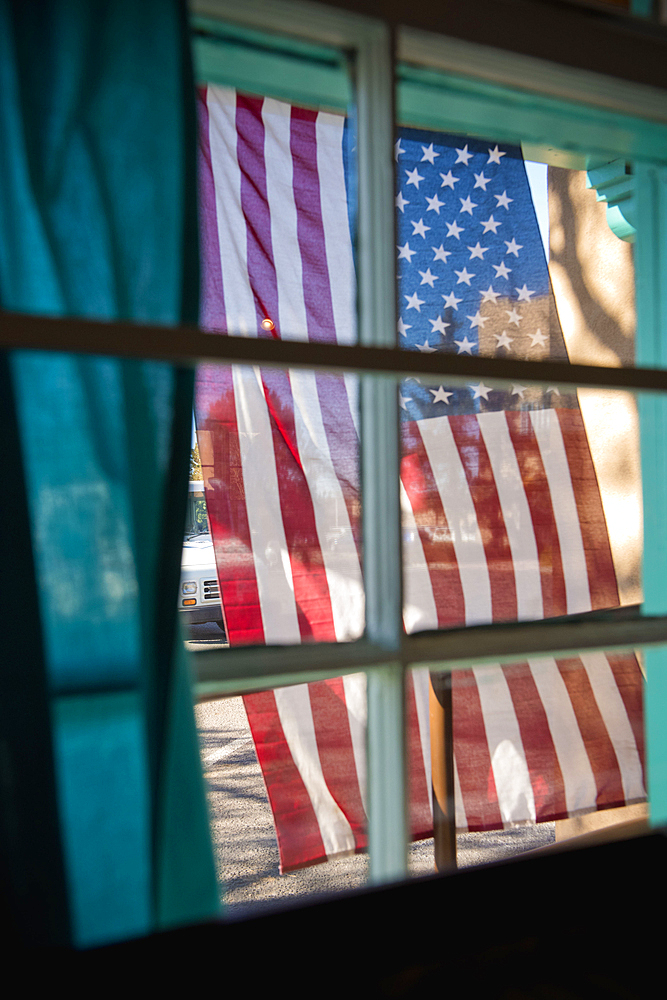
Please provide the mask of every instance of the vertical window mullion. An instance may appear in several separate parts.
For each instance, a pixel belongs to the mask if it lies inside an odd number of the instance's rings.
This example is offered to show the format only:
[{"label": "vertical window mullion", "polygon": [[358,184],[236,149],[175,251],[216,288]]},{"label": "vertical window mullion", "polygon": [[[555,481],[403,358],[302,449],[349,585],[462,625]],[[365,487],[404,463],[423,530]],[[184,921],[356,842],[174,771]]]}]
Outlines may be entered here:
[{"label": "vertical window mullion", "polygon": [[[404,675],[400,654],[402,630],[402,581],[399,482],[399,449],[397,391],[394,380],[379,376],[361,377],[361,451],[364,578],[366,595],[366,630],[368,638],[387,649],[388,663],[368,672],[368,770],[370,880],[376,883],[401,879],[407,875],[407,836]],[[359,51],[357,65],[359,197],[359,229],[358,240],[360,340],[363,345],[395,346],[397,337],[395,291],[395,234],[393,158],[394,89],[392,52],[389,31],[381,25],[371,30]]]},{"label": "vertical window mullion", "polygon": [[[667,368],[667,168],[638,163],[636,167],[637,224],[638,232],[635,257],[637,298],[637,330],[636,363],[641,366]],[[667,505],[667,394],[639,394],[639,400],[644,526],[643,582],[644,594],[642,610],[645,615],[665,614],[667,610],[667,532],[664,527]],[[645,713],[647,772],[651,823],[662,826],[667,820],[667,733],[664,722],[667,712],[667,646],[647,648],[645,655],[647,678],[645,693]]]}]

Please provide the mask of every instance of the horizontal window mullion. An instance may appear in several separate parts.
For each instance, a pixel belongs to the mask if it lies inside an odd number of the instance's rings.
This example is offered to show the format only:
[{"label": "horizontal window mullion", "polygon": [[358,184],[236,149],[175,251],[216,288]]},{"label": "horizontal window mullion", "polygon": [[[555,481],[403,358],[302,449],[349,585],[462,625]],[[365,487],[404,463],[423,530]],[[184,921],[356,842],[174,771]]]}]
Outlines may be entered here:
[{"label": "horizontal window mullion", "polygon": [[415,665],[437,664],[438,669],[459,669],[487,662],[502,663],[517,662],[530,657],[579,655],[582,651],[632,651],[638,648],[667,643],[667,616],[648,618],[633,613],[632,617],[624,617],[624,609],[614,609],[620,612],[596,612],[563,620],[509,623],[495,625],[470,627],[441,632],[423,633],[406,637],[403,648],[403,659],[406,664]]},{"label": "horizontal window mullion", "polygon": [[[496,624],[403,636],[400,660],[407,666],[437,662],[439,669],[466,667],[485,662],[511,662],[534,656],[577,654],[585,650],[628,650],[667,643],[667,616],[651,618],[640,616],[638,608],[594,612],[562,619]],[[387,663],[387,650],[363,638],[357,642],[251,647],[194,652],[192,658],[198,697],[207,697],[318,680],[363,670],[370,671]]]},{"label": "horizontal window mullion", "polygon": [[667,370],[651,368],[613,368],[546,361],[534,361],[436,353],[425,356],[416,352],[381,347],[302,342],[213,335],[188,326],[173,327],[67,318],[59,319],[0,312],[0,349],[43,350],[162,361],[182,366],[210,363],[260,364],[273,366],[384,374],[399,379],[410,376],[431,379],[446,377],[463,380],[484,378],[504,382],[518,380],[549,385],[659,392],[667,391]]}]

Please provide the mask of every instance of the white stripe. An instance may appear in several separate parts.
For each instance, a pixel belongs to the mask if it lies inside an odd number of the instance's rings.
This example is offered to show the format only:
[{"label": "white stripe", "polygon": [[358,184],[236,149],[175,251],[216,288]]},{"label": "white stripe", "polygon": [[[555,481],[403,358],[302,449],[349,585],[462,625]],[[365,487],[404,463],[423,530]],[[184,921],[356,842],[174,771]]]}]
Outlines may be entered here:
[{"label": "white stripe", "polygon": [[498,799],[499,808],[504,824],[531,820],[536,822],[536,809],[531,781],[519,726],[509,688],[503,671],[498,664],[472,668],[478,690]]},{"label": "white stripe", "polygon": [[221,261],[223,291],[227,330],[230,334],[257,335],[257,318],[247,265],[247,240],[246,225],[241,206],[241,176],[237,158],[236,101],[235,91],[218,87],[208,87],[207,92],[207,104],[209,116],[209,139],[215,191],[217,224]]},{"label": "white stripe", "polygon": [[363,633],[365,622],[365,595],[358,555],[341,486],[331,460],[328,441],[322,418],[314,372],[289,370],[294,402],[294,416],[298,449],[313,506],[318,537],[329,589],[335,633],[337,641],[348,641],[358,638]]},{"label": "white stripe", "polygon": [[563,776],[567,810],[572,814],[586,810],[594,810],[596,806],[597,790],[591,766],[568,692],[555,660],[549,657],[528,660],[530,669],[546,714],[557,757]]},{"label": "white stripe", "polygon": [[366,743],[367,710],[366,673],[344,675],[343,682],[356,771],[361,799],[366,815],[368,815],[367,790]]},{"label": "white stripe", "polygon": [[282,518],[270,421],[258,368],[234,365],[232,369],[236,412],[246,505],[262,617],[266,643],[297,643],[301,641],[297,615],[290,561]]},{"label": "white stripe", "polygon": [[402,516],[403,554],[403,574],[404,594],[403,613],[405,630],[409,633],[438,627],[437,610],[428,566],[407,491],[401,481],[400,486],[400,496]]},{"label": "white stripe", "polygon": [[[316,121],[317,162],[322,212],[322,217],[336,338],[339,343],[357,343],[356,309],[356,280],[348,213],[341,208],[348,205],[343,156],[344,116],[320,112]],[[344,377],[350,409],[355,427],[359,435],[358,416],[358,376],[347,372]]]},{"label": "white stripe", "polygon": [[541,619],[543,615],[542,592],[538,552],[530,510],[516,455],[504,412],[490,412],[478,414],[478,421],[491,464],[512,555],[517,596],[517,620]]},{"label": "white stripe", "polygon": [[580,658],[588,675],[595,698],[618,760],[625,799],[629,803],[645,797],[641,761],[632,729],[623,700],[611,667],[604,653],[581,654]]},{"label": "white stripe", "polygon": [[548,408],[543,410],[531,411],[530,415],[548,482],[560,545],[566,592],[568,614],[592,610],[586,561],[577,507],[571,480],[571,475],[558,418],[554,410]]},{"label": "white stripe", "polygon": [[456,759],[454,759],[455,800],[456,831],[464,832],[468,830],[468,824],[460,781]]},{"label": "white stripe", "polygon": [[430,676],[429,669],[425,667],[412,668],[411,673],[415,699],[422,757],[428,794],[428,800],[431,816],[433,815],[432,791],[432,773],[430,727]]},{"label": "white stripe", "polygon": [[325,850],[328,856],[355,851],[355,842],[353,832],[342,811],[333,798],[324,778],[318,750],[307,683],[279,689],[274,692],[279,716],[291,756],[300,773],[316,816]]},{"label": "white stripe", "polygon": [[485,552],[480,533],[475,510],[464,470],[448,419],[444,417],[417,421],[447,519],[457,559],[464,597],[466,625],[492,622],[491,588]]},{"label": "white stripe", "polygon": [[[362,634],[364,626],[364,593],[360,565],[342,489],[332,462],[318,396],[315,373],[307,371],[290,371],[290,378],[294,404],[295,428],[299,455],[313,505],[317,531],[329,588],[336,638],[340,641],[356,639]],[[297,228],[297,212],[293,188],[293,170],[290,146],[290,106],[277,101],[265,100],[263,107],[265,134],[267,194],[269,206],[278,292],[280,332],[283,339],[308,340],[307,319],[303,290],[302,270]]]},{"label": "white stripe", "polygon": [[352,248],[347,211],[342,209],[347,204],[342,145],[345,120],[343,116],[320,112],[316,121],[317,162],[324,234],[336,336],[339,343],[351,344],[357,341],[355,279]]},{"label": "white stripe", "polygon": [[280,333],[283,340],[308,340],[307,320],[303,289],[302,266],[297,227],[297,213],[293,187],[293,166],[290,145],[290,105],[267,98],[263,103],[262,116],[265,132],[265,160],[267,195],[271,225],[271,235],[278,292]]}]

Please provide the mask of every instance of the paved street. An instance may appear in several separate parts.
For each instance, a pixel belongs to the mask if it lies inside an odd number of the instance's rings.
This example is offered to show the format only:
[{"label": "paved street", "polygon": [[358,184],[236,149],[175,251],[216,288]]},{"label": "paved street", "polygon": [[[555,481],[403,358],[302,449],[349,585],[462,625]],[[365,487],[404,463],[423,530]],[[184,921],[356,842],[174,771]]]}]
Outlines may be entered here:
[{"label": "paved street", "polygon": [[[204,770],[207,782],[217,868],[225,903],[236,917],[268,910],[296,900],[363,886],[367,876],[368,860],[366,854],[346,857],[284,875],[280,875],[278,851],[270,810],[241,698],[230,698],[200,704],[196,709]],[[460,867],[492,861],[550,843],[554,840],[554,823],[485,834],[465,834],[458,837],[458,859]],[[433,840],[410,845],[410,871],[414,876],[433,873]],[[218,637],[207,640],[212,644]]]}]

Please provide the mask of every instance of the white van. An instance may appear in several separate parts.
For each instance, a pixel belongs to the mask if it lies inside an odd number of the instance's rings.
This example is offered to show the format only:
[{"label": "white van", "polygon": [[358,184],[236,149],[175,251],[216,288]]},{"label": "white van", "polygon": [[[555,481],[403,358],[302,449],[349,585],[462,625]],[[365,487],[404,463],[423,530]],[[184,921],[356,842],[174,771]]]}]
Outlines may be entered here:
[{"label": "white van", "polygon": [[179,611],[186,626],[214,621],[224,633],[225,629],[212,541],[207,518],[203,480],[189,482],[188,510],[182,555],[179,600]]}]

